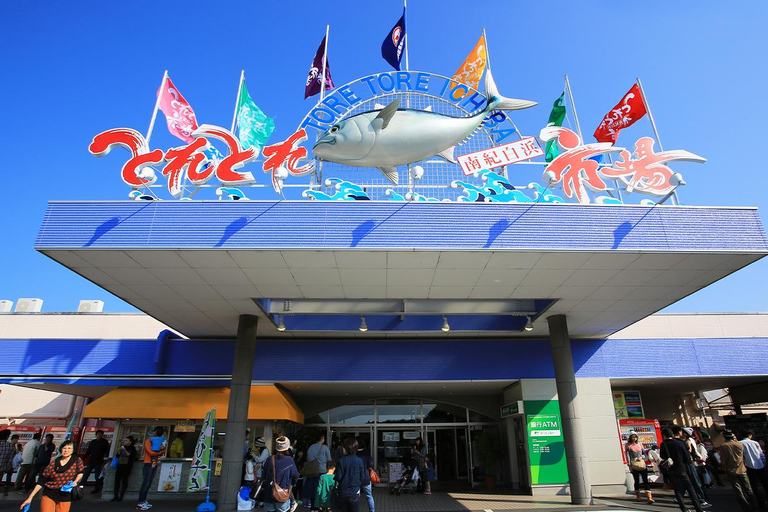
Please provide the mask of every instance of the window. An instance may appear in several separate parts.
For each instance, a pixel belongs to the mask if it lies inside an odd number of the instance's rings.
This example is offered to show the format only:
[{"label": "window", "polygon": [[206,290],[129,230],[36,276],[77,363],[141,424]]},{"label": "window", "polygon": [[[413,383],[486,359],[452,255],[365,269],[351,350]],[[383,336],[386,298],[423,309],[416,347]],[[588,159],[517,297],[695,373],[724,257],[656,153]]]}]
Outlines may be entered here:
[{"label": "window", "polygon": [[390,399],[388,400],[381,400],[377,401],[377,405],[378,423],[420,423],[422,418],[420,400],[414,399]]}]

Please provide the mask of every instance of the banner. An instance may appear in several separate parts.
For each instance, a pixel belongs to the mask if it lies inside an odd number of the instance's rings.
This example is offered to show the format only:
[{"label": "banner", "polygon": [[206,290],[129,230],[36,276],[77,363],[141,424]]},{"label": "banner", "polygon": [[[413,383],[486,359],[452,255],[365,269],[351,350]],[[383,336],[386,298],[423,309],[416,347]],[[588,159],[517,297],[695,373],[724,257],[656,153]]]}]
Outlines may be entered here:
[{"label": "banner", "polygon": [[396,70],[401,70],[400,66],[405,46],[405,8],[403,14],[393,28],[392,28],[383,42],[381,48],[382,57]]},{"label": "banner", "polygon": [[[566,109],[564,101],[564,91],[559,98],[554,103],[546,127],[557,126],[562,126],[566,113]],[[559,149],[555,140],[551,140],[546,143],[545,158],[545,162],[550,162],[559,155]]]},{"label": "banner", "polygon": [[239,131],[239,138],[242,144],[243,149],[247,149],[253,147],[260,151],[271,135],[274,130],[275,126],[274,120],[264,114],[254,102],[249,94],[244,79],[239,92],[237,120]]},{"label": "banner", "polygon": [[[317,51],[307,77],[304,98],[306,99],[321,92],[323,80],[325,83],[325,92],[334,88],[331,77],[330,71],[330,67],[327,56],[325,53],[326,47],[326,38],[324,37]],[[323,64],[325,64],[325,75],[323,78]]]},{"label": "banner", "polygon": [[525,400],[524,406],[527,429],[531,477],[531,484],[563,484],[568,483],[568,476],[559,404],[558,400],[542,401],[529,401]]},{"label": "banner", "polygon": [[189,143],[194,141],[192,134],[198,127],[195,114],[190,105],[176,88],[168,76],[158,94],[160,95],[159,108],[165,115],[169,131],[173,135],[184,141]]},{"label": "banner", "polygon": [[606,114],[600,124],[594,132],[594,136],[598,142],[607,142],[615,144],[621,129],[631,126],[635,122],[646,114],[646,108],[638,85],[636,83],[625,95],[619,103],[610,111]]},{"label": "banner", "polygon": [[211,469],[211,449],[213,441],[215,420],[215,408],[207,413],[202,426],[200,435],[193,454],[193,460],[191,464],[187,488],[187,492],[205,491],[208,488],[209,476]]},{"label": "banner", "polygon": [[454,74],[452,80],[469,86],[475,89],[477,89],[487,61],[487,53],[486,48],[485,37],[483,34],[478,41],[474,48],[463,63]]}]

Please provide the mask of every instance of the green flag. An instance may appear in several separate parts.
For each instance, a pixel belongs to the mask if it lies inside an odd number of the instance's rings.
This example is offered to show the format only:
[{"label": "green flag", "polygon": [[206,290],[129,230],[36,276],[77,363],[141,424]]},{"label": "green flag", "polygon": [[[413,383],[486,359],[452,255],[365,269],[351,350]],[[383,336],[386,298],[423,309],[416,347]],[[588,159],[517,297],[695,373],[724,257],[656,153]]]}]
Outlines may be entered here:
[{"label": "green flag", "polygon": [[207,413],[202,426],[200,435],[193,454],[193,459],[191,463],[187,488],[187,492],[205,491],[209,487],[211,467],[211,451],[215,427],[215,419],[216,407]]},{"label": "green flag", "polygon": [[239,130],[239,138],[244,149],[246,149],[252,146],[259,150],[263,147],[275,129],[274,120],[263,113],[253,101],[246,88],[245,80],[243,80],[241,86],[238,97],[237,118]]},{"label": "green flag", "polygon": [[[566,108],[564,102],[564,91],[559,98],[554,102],[553,107],[548,120],[547,127],[556,126],[562,126],[566,113]],[[555,140],[551,140],[547,142],[546,147],[545,161],[550,162],[556,158],[559,154],[559,149]]]}]

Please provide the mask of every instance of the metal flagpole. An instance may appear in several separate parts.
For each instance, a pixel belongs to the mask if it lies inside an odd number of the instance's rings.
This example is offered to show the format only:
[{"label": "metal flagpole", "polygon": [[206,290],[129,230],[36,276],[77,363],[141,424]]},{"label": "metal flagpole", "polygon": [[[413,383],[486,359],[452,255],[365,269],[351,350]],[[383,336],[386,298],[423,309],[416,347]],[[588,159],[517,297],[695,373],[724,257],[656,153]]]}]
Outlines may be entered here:
[{"label": "metal flagpole", "polygon": [[149,147],[150,138],[152,134],[161,97],[163,88],[168,77],[168,71],[165,69],[161,83],[160,90],[157,95],[157,97],[154,109],[149,127],[146,138],[147,147]]},{"label": "metal flagpole", "polygon": [[404,0],[404,23],[406,30],[404,36],[404,49],[405,53],[406,71],[409,71],[409,55],[408,51],[407,32],[407,0]]},{"label": "metal flagpole", "polygon": [[659,135],[656,124],[654,119],[650,108],[641,82],[639,77],[637,77],[636,82],[638,84],[642,99],[647,112],[649,117],[649,119],[656,137],[660,150],[663,151],[663,147]]},{"label": "metal flagpole", "polygon": [[325,91],[326,69],[327,55],[328,45],[329,29],[329,25],[327,25],[326,28],[325,45],[324,49],[322,70],[321,91],[321,102],[324,98]]},{"label": "metal flagpole", "polygon": [[239,104],[240,94],[244,80],[244,70],[241,70],[241,74],[239,83],[237,91],[235,106],[232,123],[230,131],[234,134],[236,128],[238,108]]},{"label": "metal flagpole", "polygon": [[486,57],[486,66],[488,70],[491,70],[490,58],[490,54],[488,50],[488,41],[485,29],[484,27],[482,30],[484,45],[485,43]]},{"label": "metal flagpole", "polygon": [[568,76],[566,73],[565,78],[565,83],[571,105],[573,109],[573,113],[577,131],[583,145],[585,142],[582,133],[573,96]]}]

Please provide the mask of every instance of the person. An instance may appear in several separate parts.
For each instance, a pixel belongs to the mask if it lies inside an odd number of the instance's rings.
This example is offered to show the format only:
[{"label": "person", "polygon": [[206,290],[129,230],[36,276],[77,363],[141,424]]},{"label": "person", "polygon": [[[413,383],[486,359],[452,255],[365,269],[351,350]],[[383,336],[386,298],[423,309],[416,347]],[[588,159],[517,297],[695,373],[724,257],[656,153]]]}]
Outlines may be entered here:
[{"label": "person", "polygon": [[266,443],[264,437],[258,437],[254,442],[254,450],[259,454],[254,456],[255,468],[255,475],[257,479],[263,479],[263,466],[267,460],[270,456],[270,452],[266,446]]},{"label": "person", "polygon": [[745,512],[757,512],[757,502],[750,484],[747,474],[747,470],[744,464],[744,449],[742,444],[736,441],[735,437],[731,430],[725,429],[722,433],[725,441],[718,449],[721,459],[721,463],[728,479],[732,486],[735,492],[740,505]]},{"label": "person", "polygon": [[[142,482],[139,493],[139,501],[136,507],[139,510],[148,510],[153,506],[146,499],[157,469],[159,458],[165,455],[165,446],[163,434],[164,434],[164,427],[158,426],[153,430],[154,436],[145,440],[142,473]],[[155,447],[159,449],[153,449]]]},{"label": "person", "polygon": [[[8,441],[11,434],[11,430],[2,430],[0,433],[0,482],[3,481],[4,473],[8,475],[12,474],[12,460],[15,453],[15,447]],[[6,479],[3,492],[4,496],[8,496],[9,479]]]},{"label": "person", "polygon": [[424,460],[424,474],[423,478],[424,482],[424,495],[431,495],[431,484],[435,479],[435,470],[433,461],[431,460],[431,456],[427,454]]},{"label": "person", "polygon": [[766,473],[766,457],[758,442],[753,440],[753,432],[750,430],[745,430],[742,435],[741,443],[744,450],[744,462],[751,487],[756,499],[764,508],[768,508],[758,489],[758,485],[762,485],[763,490],[768,498],[768,473]]},{"label": "person", "polygon": [[[421,437],[418,437],[415,441],[411,451],[412,460],[416,467],[420,475],[425,471],[424,461],[427,453],[426,448]],[[424,479],[420,477],[417,483],[417,492],[423,492],[424,488]]]},{"label": "person", "polygon": [[244,467],[245,465],[245,473],[243,479],[243,485],[251,489],[254,487],[255,477],[255,460],[251,449],[249,448],[247,454],[246,452]]},{"label": "person", "polygon": [[55,444],[53,442],[53,435],[49,433],[45,437],[44,443],[39,446],[36,453],[31,473],[27,478],[26,488],[27,492],[31,491],[34,487],[37,475],[42,472],[49,463],[56,448]]},{"label": "person", "polygon": [[36,494],[42,490],[43,494],[40,507],[40,512],[69,512],[71,504],[71,494],[69,486],[78,486],[83,479],[84,465],[80,458],[74,453],[75,449],[73,441],[65,440],[59,447],[60,455],[53,460],[43,471],[33,490],[19,507],[21,509],[29,505]]},{"label": "person", "polygon": [[660,454],[662,461],[662,467],[667,466],[667,474],[673,486],[677,504],[682,512],[687,512],[684,500],[684,493],[687,492],[696,512],[702,512],[703,509],[696,493],[693,488],[688,470],[688,466],[690,459],[689,453],[684,443],[674,435],[672,430],[668,428],[663,428],[662,433],[663,441],[660,448]]},{"label": "person", "polygon": [[374,462],[365,442],[363,439],[358,438],[358,447],[357,455],[363,462],[365,468],[361,490],[366,497],[369,509],[370,512],[375,512],[375,504],[372,492],[372,485],[370,473],[371,470],[374,466]]},{"label": "person", "polygon": [[178,434],[171,444],[169,451],[169,458],[184,458],[184,440],[187,434],[183,432]]},{"label": "person", "polygon": [[331,460],[326,465],[327,469],[325,474],[320,476],[319,482],[313,504],[313,508],[322,512],[331,512],[334,505],[337,485],[335,479],[335,462]]},{"label": "person", "polygon": [[637,434],[631,433],[628,438],[625,447],[625,451],[628,465],[634,480],[635,495],[637,500],[641,500],[640,480],[642,480],[645,488],[647,501],[650,505],[654,503],[650,487],[647,468],[644,455],[644,447],[639,443]]},{"label": "person", "polygon": [[272,491],[272,483],[276,484],[283,489],[288,489],[289,491],[299,478],[299,474],[293,458],[287,455],[290,445],[290,441],[286,436],[281,436],[276,439],[275,443],[276,455],[272,456],[264,465],[264,481],[268,486],[264,495],[263,508],[269,512],[287,512],[291,506],[290,498],[284,502],[279,502],[274,499]]},{"label": "person", "polygon": [[86,483],[92,471],[94,473],[96,482],[91,494],[96,494],[101,492],[103,484],[102,470],[105,460],[109,453],[110,447],[110,443],[105,439],[103,430],[98,429],[95,434],[95,439],[91,440],[84,456],[88,458],[88,463],[83,474],[83,482]]},{"label": "person", "polygon": [[133,463],[137,457],[137,451],[135,445],[135,441],[134,437],[130,435],[124,438],[122,446],[118,450],[117,454],[118,458],[118,462],[114,478],[114,496],[111,501],[122,501],[128,486],[128,481],[131,471]]},{"label": "person", "polygon": [[24,444],[21,452],[22,454],[22,459],[17,476],[14,488],[21,494],[28,492],[25,485],[25,481],[32,472],[34,462],[34,458],[40,445],[41,433],[35,433],[30,441]]},{"label": "person", "polygon": [[303,487],[306,478],[300,474],[306,461],[306,456],[304,450],[298,449],[294,458],[295,463],[299,472],[300,476],[294,489],[295,496],[301,499]]},{"label": "person", "polygon": [[673,425],[672,429],[675,438],[683,444],[688,454],[687,465],[687,469],[692,486],[697,495],[702,508],[708,508],[712,506],[707,501],[707,497],[704,491],[693,463],[696,456],[694,455],[695,441],[692,440],[693,429],[689,427],[683,428]]},{"label": "person", "polygon": [[344,440],[343,451],[344,455],[338,461],[336,472],[334,477],[338,485],[337,490],[337,502],[340,512],[359,512],[361,487],[363,482],[366,471],[363,462],[357,455],[357,451],[359,447],[357,440],[351,437]]},{"label": "person", "polygon": [[309,447],[307,451],[307,459],[306,464],[309,464],[316,460],[318,465],[318,474],[314,476],[307,475],[303,488],[301,497],[304,501],[306,507],[311,507],[319,481],[319,477],[327,471],[327,463],[332,459],[330,451],[327,445],[325,445],[325,435],[320,433],[316,442]]},{"label": "person", "polygon": [[718,460],[719,456],[718,452],[716,451],[710,435],[707,431],[701,431],[702,439],[702,443],[706,448],[708,456],[706,460],[705,466],[712,478],[720,487],[724,486],[720,478],[719,469],[720,461]]},{"label": "person", "polygon": [[17,433],[10,436],[10,443],[13,447],[11,470],[6,474],[6,487],[12,487],[12,476],[14,472],[18,469],[21,459],[16,457],[20,453],[22,447],[19,441],[20,437]]}]

